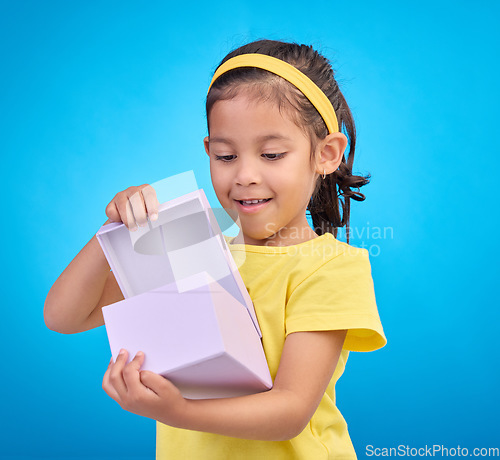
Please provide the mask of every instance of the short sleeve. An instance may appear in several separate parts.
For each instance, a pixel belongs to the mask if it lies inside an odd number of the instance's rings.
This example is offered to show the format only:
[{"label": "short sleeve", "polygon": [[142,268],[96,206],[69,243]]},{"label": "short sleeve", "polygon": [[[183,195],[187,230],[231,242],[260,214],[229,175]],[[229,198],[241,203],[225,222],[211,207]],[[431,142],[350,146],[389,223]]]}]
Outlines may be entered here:
[{"label": "short sleeve", "polygon": [[286,305],[285,318],[286,334],[303,331],[348,330],[343,348],[352,351],[371,351],[383,347],[387,342],[382,326],[377,308],[370,263],[367,250],[348,246],[343,252],[320,266],[309,275],[293,290]]}]

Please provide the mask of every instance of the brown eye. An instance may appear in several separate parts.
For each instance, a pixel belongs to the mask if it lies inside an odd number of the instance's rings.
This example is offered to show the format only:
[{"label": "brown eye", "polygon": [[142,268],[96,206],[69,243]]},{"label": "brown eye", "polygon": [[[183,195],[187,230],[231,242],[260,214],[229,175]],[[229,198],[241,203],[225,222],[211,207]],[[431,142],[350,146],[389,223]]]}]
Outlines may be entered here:
[{"label": "brown eye", "polygon": [[272,161],[273,160],[277,160],[285,156],[286,153],[269,153],[267,154],[263,154],[264,157]]},{"label": "brown eye", "polygon": [[225,155],[221,156],[217,155],[214,155],[216,160],[220,160],[224,162],[228,162],[234,159],[235,157],[235,155]]}]

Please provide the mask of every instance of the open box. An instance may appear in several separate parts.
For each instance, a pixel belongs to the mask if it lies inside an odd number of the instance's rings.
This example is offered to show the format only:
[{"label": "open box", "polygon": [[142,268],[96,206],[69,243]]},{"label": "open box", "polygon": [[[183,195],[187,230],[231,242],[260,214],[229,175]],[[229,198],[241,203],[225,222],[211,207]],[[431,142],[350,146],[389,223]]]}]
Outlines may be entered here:
[{"label": "open box", "polygon": [[125,299],[102,309],[113,358],[116,358],[121,347],[128,350],[130,360],[139,349],[146,354],[142,369],[153,371],[171,380],[188,399],[240,396],[267,390],[273,386],[260,339],[261,334],[252,302],[203,191],[199,189],[160,205],[157,220],[131,233],[122,223],[111,223],[100,228],[96,235]]}]

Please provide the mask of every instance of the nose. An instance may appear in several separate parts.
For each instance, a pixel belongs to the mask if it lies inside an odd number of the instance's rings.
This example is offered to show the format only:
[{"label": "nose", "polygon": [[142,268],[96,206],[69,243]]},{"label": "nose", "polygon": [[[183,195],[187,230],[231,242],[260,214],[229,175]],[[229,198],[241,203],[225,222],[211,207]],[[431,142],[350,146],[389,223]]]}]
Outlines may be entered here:
[{"label": "nose", "polygon": [[238,164],[235,179],[236,185],[248,186],[254,184],[261,184],[262,178],[260,168],[258,164],[258,160],[254,158],[241,158]]}]

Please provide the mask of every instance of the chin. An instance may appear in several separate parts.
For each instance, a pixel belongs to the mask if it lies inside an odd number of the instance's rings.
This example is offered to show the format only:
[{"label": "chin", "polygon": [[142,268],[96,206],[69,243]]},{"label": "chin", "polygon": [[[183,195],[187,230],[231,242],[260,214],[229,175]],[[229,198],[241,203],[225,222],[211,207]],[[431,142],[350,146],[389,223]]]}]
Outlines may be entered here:
[{"label": "chin", "polygon": [[279,231],[271,231],[264,229],[252,229],[244,226],[240,226],[241,230],[246,238],[248,238],[259,241],[273,240],[277,235],[275,234]]}]

